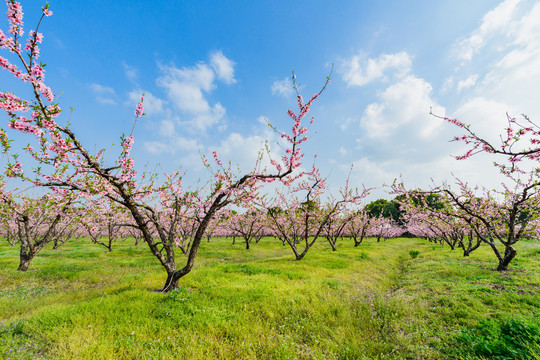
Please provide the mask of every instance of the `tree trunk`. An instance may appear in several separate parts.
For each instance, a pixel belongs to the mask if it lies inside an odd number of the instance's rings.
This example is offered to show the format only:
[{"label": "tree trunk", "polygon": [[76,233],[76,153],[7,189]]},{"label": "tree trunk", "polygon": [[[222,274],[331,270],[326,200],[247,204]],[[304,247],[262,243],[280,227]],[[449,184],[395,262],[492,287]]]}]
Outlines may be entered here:
[{"label": "tree trunk", "polygon": [[330,245],[332,249],[332,251],[337,251],[336,244],[335,246],[336,242],[337,241],[330,239],[332,238],[327,238],[328,242]]},{"label": "tree trunk", "polygon": [[465,247],[465,245],[462,240],[461,244],[460,242],[460,247],[462,248],[464,252],[463,255],[465,256],[469,256],[471,252],[472,252],[477,249],[480,245],[481,244],[481,240],[479,239],[477,239],[476,244],[473,245],[473,237],[471,234],[468,239],[467,247]]},{"label": "tree trunk", "polygon": [[301,260],[305,254],[299,254],[298,250],[297,249],[295,239],[289,240],[286,239],[288,244],[292,250],[295,256],[296,261],[297,260]]},{"label": "tree trunk", "polygon": [[164,286],[160,291],[163,292],[168,292],[173,290],[177,288],[178,286],[178,282],[181,276],[176,276],[177,271],[173,271],[175,272],[169,272]]},{"label": "tree trunk", "polygon": [[506,271],[508,268],[509,263],[512,261],[515,256],[516,256],[517,252],[511,245],[509,245],[505,248],[505,252],[504,257],[501,258],[499,262],[499,266],[497,267],[497,271]]},{"label": "tree trunk", "polygon": [[20,261],[18,269],[19,271],[23,271],[23,272],[27,271],[28,268],[32,259],[33,259],[34,255],[29,253],[27,254],[25,251],[24,254],[21,248],[20,259]]}]

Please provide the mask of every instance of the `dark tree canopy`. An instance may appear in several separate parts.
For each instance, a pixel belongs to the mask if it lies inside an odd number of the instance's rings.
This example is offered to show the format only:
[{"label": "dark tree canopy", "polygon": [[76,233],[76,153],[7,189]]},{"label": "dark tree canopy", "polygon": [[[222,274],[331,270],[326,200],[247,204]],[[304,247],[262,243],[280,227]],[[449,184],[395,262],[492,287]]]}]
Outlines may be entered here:
[{"label": "dark tree canopy", "polygon": [[[436,193],[430,193],[426,196],[422,196],[418,195],[418,196],[413,195],[409,197],[416,208],[428,206],[427,207],[433,210],[439,210],[444,208],[444,204],[441,199],[441,195]],[[402,194],[394,198],[393,202],[397,203],[399,210],[399,202],[406,201],[406,195]]]},{"label": "dark tree canopy", "polygon": [[365,209],[370,217],[377,217],[382,216],[386,218],[392,219],[399,222],[400,216],[400,212],[398,203],[394,201],[389,201],[385,199],[378,199],[366,205]]}]

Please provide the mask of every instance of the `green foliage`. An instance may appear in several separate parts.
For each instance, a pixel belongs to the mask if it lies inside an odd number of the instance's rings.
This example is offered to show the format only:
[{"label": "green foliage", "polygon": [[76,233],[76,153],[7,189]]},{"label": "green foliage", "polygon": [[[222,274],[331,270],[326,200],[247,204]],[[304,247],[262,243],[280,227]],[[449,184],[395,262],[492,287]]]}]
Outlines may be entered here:
[{"label": "green foliage", "polygon": [[365,260],[369,259],[369,255],[366,252],[362,251],[361,251],[358,256],[359,259],[363,259]]},{"label": "green foliage", "polygon": [[313,200],[309,200],[304,202],[300,205],[300,210],[304,212],[308,212],[310,213],[317,212],[319,209],[319,204],[317,201]]},{"label": "green foliage", "polygon": [[420,253],[419,251],[415,250],[411,250],[410,249],[409,254],[412,259],[415,259]]},{"label": "green foliage", "polygon": [[474,327],[463,330],[457,338],[458,349],[457,354],[467,358],[487,358],[497,360],[506,360],[533,359],[540,354],[540,337],[539,318],[534,322],[528,322],[518,318],[508,318],[501,321],[487,318],[481,321]]},{"label": "green foliage", "polygon": [[183,287],[181,286],[166,294],[174,301],[179,302],[189,301],[189,296],[188,291]]},{"label": "green foliage", "polygon": [[268,209],[268,215],[271,216],[276,216],[276,217],[281,215],[285,212],[284,211],[281,207],[277,206],[276,206]]},{"label": "green foliage", "polygon": [[366,211],[370,217],[377,217],[382,216],[386,218],[391,218],[396,221],[399,221],[400,216],[399,205],[393,201],[389,201],[385,199],[380,199],[373,201],[365,206]]},{"label": "green foliage", "polygon": [[[430,208],[434,210],[439,210],[444,208],[444,204],[441,199],[442,199],[442,195],[435,193],[428,193],[430,194],[416,195],[411,195],[409,198],[412,202],[415,207],[426,207]],[[394,198],[393,202],[401,202],[408,198],[404,194],[403,195],[399,195]]]}]

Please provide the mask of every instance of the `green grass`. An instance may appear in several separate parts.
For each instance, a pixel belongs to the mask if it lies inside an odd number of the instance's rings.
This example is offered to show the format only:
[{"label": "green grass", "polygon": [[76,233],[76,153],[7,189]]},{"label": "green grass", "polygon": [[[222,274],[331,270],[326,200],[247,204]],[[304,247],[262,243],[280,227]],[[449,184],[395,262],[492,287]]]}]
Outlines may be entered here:
[{"label": "green grass", "polygon": [[[338,251],[334,252],[321,240],[301,262],[293,261],[293,253],[276,240],[264,239],[247,251],[241,243],[231,245],[230,240],[216,239],[202,244],[195,269],[180,281],[181,288],[167,294],[154,292],[165,282],[165,274],[143,243],[134,248],[132,241],[116,242],[112,254],[84,240],[68,243],[57,250],[45,249],[34,259],[26,273],[16,271],[18,250],[2,240],[0,246],[0,358],[21,359],[35,358],[54,359],[423,359],[480,358],[473,343],[485,349],[499,346],[509,327],[535,333],[540,325],[540,247],[517,244],[518,255],[507,272],[495,272],[496,263],[489,248],[481,248],[465,259],[461,253],[420,240],[400,238],[378,243],[369,238],[356,249],[351,242],[338,241]],[[538,358],[538,346],[532,334],[521,353]]]}]

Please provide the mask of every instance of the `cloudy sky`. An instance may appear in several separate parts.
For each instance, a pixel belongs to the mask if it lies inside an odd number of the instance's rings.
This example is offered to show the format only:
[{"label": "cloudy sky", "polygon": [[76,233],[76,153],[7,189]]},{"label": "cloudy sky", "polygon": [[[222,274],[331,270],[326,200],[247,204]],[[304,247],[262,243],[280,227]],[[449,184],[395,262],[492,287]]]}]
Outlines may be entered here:
[{"label": "cloudy sky", "polygon": [[[201,166],[200,154],[217,150],[223,160],[230,160],[249,171],[264,140],[276,151],[277,137],[266,125],[264,118],[282,130],[290,127],[287,109],[297,110],[289,76],[294,70],[305,98],[318,91],[333,66],[332,83],[314,105],[310,114],[316,116],[305,151],[305,165],[309,168],[315,154],[322,174],[327,176],[332,191],[343,185],[352,165],[351,180],[358,186],[379,187],[401,176],[410,187],[424,187],[458,176],[478,185],[496,187],[502,180],[491,164],[493,157],[480,155],[463,162],[451,157],[463,153],[462,145],[449,141],[460,131],[429,114],[431,107],[436,114],[456,117],[492,140],[504,129],[507,111],[512,116],[528,115],[533,119],[540,119],[540,2],[521,0],[381,1],[198,1],[114,1],[49,1],[54,14],[40,26],[45,38],[41,52],[46,68],[46,77],[64,109],[75,108],[71,116],[72,127],[89,148],[108,148],[132,128],[134,104],[144,91],[146,116],[136,125],[134,152],[137,166],[163,171],[184,169],[192,180],[210,175]],[[38,19],[41,7],[34,1],[22,1],[27,32]],[[1,91],[22,92],[5,71],[0,72]],[[373,196],[385,196],[381,189]],[[5,19],[0,26],[7,31]]]}]

